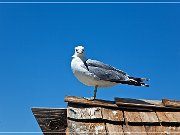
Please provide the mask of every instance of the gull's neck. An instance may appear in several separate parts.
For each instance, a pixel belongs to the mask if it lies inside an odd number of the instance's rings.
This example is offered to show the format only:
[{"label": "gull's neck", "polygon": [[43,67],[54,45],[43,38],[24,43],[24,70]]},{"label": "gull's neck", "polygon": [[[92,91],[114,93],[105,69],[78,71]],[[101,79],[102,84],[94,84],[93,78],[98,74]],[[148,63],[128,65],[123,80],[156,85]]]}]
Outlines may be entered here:
[{"label": "gull's neck", "polygon": [[84,56],[80,56],[74,55],[71,57],[76,58],[78,58],[82,60],[84,62],[88,59]]}]

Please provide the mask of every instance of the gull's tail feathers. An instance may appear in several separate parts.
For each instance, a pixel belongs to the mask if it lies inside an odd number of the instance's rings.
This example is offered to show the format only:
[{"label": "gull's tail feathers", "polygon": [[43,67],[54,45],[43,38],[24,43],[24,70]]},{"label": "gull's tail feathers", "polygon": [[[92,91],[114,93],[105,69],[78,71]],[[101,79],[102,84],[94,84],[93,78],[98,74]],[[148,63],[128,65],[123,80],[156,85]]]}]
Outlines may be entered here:
[{"label": "gull's tail feathers", "polygon": [[128,77],[131,81],[131,79],[135,81],[140,82],[149,81],[151,79],[147,78],[140,78],[128,76],[130,77]]},{"label": "gull's tail feathers", "polygon": [[148,81],[151,79],[147,78],[138,78],[129,76],[129,85],[140,86],[150,87],[149,86],[149,85],[144,83],[144,81]]},{"label": "gull's tail feathers", "polygon": [[149,81],[149,79],[147,78],[139,78],[133,77],[129,77],[129,80],[110,80],[113,82],[124,84],[132,85],[137,86],[142,86],[149,87],[149,85],[144,83],[144,81]]}]

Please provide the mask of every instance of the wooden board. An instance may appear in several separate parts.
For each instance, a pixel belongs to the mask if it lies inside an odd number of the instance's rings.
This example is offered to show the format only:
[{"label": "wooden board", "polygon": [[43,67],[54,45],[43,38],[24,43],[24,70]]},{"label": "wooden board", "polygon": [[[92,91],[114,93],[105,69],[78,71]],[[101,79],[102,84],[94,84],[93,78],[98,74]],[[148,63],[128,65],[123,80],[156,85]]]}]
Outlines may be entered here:
[{"label": "wooden board", "polygon": [[66,96],[64,100],[65,102],[77,104],[86,105],[87,107],[87,105],[91,106],[106,107],[112,107],[115,108],[113,107],[117,108],[117,105],[112,101],[100,100],[96,99],[91,101],[81,97],[70,96]]},{"label": "wooden board", "polygon": [[165,112],[165,114],[169,120],[169,122],[176,122],[180,123],[180,112]]},{"label": "wooden board", "polygon": [[162,99],[162,103],[166,106],[171,107],[175,107],[180,108],[180,100],[172,100],[166,99]]},{"label": "wooden board", "polygon": [[158,102],[153,101],[152,103],[150,100],[139,100],[135,99],[123,98],[117,98],[116,96],[115,101],[117,105],[130,106],[143,107],[147,107],[145,108],[150,107],[165,107],[160,103],[162,102],[156,101]]},{"label": "wooden board", "polygon": [[156,112],[157,115],[161,123],[162,122],[167,122],[180,123],[180,112]]},{"label": "wooden board", "polygon": [[133,126],[127,125],[123,125],[124,134],[127,135],[131,134],[136,135],[140,134],[141,135],[147,135],[146,131],[144,126]]},{"label": "wooden board", "polygon": [[169,118],[165,115],[165,112],[163,112],[157,111],[156,113],[158,118],[160,122],[169,122]]},{"label": "wooden board", "polygon": [[58,108],[59,109],[41,108],[32,108],[32,111],[41,129],[45,135],[51,132],[52,133],[53,131],[53,134],[65,134],[66,128],[67,130],[67,111],[66,109],[62,109]]},{"label": "wooden board", "polygon": [[124,133],[123,132],[122,125],[116,125],[114,124],[106,123],[106,127],[107,133],[109,135],[123,135]]},{"label": "wooden board", "polygon": [[152,126],[145,126],[145,129],[148,135],[166,135],[165,128],[162,126],[154,126],[150,125]]},{"label": "wooden board", "polygon": [[98,135],[104,135],[106,134],[106,130],[105,125],[104,123],[95,123],[87,122],[89,123],[81,122],[75,122],[77,121],[68,120],[68,131],[69,131],[71,135],[83,135],[81,134],[93,135],[97,134]]},{"label": "wooden board", "polygon": [[82,108],[68,107],[67,112],[67,116],[68,118],[77,119],[102,119],[101,107],[94,107],[86,108]]},{"label": "wooden board", "polygon": [[140,113],[136,111],[124,111],[124,113],[125,121],[130,122],[142,122],[140,115]]},{"label": "wooden board", "polygon": [[176,134],[180,134],[180,127],[174,127],[176,126],[172,127],[167,127],[169,128],[169,132]]},{"label": "wooden board", "polygon": [[123,116],[123,112],[120,110],[106,108],[102,108],[102,113],[103,119],[115,122],[123,122],[124,120]]},{"label": "wooden board", "polygon": [[147,123],[158,123],[159,121],[155,112],[139,112],[141,119],[142,122]]}]

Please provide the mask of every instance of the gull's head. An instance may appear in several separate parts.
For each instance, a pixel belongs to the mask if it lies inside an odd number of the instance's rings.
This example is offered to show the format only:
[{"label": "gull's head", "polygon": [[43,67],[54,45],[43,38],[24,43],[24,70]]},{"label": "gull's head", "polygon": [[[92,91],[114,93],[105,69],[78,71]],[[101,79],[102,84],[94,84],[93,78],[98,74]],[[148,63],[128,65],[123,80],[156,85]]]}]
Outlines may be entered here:
[{"label": "gull's head", "polygon": [[75,47],[75,52],[73,56],[74,57],[83,57],[85,53],[84,51],[84,47],[82,46],[79,46]]}]

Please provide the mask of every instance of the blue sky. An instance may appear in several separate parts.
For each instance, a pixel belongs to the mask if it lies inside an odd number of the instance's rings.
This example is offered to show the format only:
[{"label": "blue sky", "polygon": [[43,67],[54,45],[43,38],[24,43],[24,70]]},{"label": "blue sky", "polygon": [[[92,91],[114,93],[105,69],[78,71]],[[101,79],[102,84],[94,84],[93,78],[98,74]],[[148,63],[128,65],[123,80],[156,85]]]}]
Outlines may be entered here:
[{"label": "blue sky", "polygon": [[81,84],[74,76],[70,67],[71,57],[74,52],[74,47],[80,44],[85,47],[88,58],[99,60],[112,65],[129,73],[130,75],[140,77],[147,77],[151,79],[149,88],[120,85],[111,88],[99,89],[97,94],[97,98],[102,99],[111,100],[115,97],[133,98],[140,99],[155,99],[159,100],[163,98],[174,99],[180,99],[180,78],[180,44],[180,4],[0,4],[0,101],[0,131],[25,131],[31,131],[32,132],[41,131],[31,111],[32,107],[58,107],[63,108],[67,106],[64,102],[64,97],[68,95],[89,97],[93,95],[93,88]]}]

